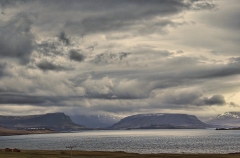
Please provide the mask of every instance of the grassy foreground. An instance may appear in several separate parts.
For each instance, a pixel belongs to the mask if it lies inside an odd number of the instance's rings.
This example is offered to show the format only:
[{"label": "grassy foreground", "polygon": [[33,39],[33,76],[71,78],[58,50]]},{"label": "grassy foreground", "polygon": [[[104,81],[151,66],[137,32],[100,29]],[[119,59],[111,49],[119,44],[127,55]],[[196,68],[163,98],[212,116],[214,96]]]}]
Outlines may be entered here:
[{"label": "grassy foreground", "polygon": [[[73,158],[122,158],[126,157],[131,158],[239,158],[240,154],[138,154],[134,153],[116,152],[95,151],[72,151],[72,157]],[[0,158],[69,158],[71,157],[71,153],[69,150],[59,151],[54,151],[34,150],[23,150],[22,149],[20,153],[9,152],[5,152],[2,148],[2,150],[0,150]]]}]

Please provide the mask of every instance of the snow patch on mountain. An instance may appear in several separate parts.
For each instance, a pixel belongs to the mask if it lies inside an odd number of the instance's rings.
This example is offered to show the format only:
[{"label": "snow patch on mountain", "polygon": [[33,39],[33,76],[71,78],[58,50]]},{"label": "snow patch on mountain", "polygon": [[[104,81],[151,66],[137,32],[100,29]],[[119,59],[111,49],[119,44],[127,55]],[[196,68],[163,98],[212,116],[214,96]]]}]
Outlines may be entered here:
[{"label": "snow patch on mountain", "polygon": [[240,116],[231,112],[225,112],[225,113],[217,115],[216,118],[240,118]]}]

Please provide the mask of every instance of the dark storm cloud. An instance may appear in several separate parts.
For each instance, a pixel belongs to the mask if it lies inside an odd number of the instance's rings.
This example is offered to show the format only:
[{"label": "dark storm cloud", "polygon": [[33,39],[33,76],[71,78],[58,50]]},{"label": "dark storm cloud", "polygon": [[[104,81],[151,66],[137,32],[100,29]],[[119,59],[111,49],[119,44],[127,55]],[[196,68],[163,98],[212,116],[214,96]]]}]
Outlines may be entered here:
[{"label": "dark storm cloud", "polygon": [[[211,8],[207,7],[209,2],[201,0],[202,3],[195,1],[168,0],[154,1],[139,1],[136,0],[132,1],[98,1],[93,4],[91,2],[83,4],[83,7],[91,6],[93,10],[102,14],[94,14],[92,15],[77,21],[73,20],[68,20],[64,27],[70,32],[78,32],[86,34],[99,33],[109,32],[114,31],[126,31],[132,28],[137,27],[133,32],[140,34],[145,34],[152,33],[156,31],[163,31],[162,29],[168,26],[174,27],[183,24],[171,21],[173,20],[167,19],[159,19],[165,17],[175,15],[183,11],[189,10],[197,7],[199,10],[204,9],[210,9],[214,8],[213,3]],[[158,18],[158,22],[150,22],[154,18]],[[142,24],[143,21],[149,21],[143,25]]]},{"label": "dark storm cloud", "polygon": [[15,6],[26,2],[30,0],[0,0],[0,6],[3,8],[10,7],[14,7]]},{"label": "dark storm cloud", "polygon": [[30,31],[32,22],[31,19],[29,19],[28,15],[22,14],[17,15],[17,16],[6,23],[0,26],[0,57],[5,58],[14,58],[20,60],[21,63],[24,64],[28,63],[30,54],[34,48],[34,37],[32,33]]},{"label": "dark storm cloud", "polygon": [[227,65],[214,66],[211,68],[206,69],[202,70],[199,70],[199,74],[195,74],[197,78],[209,78],[226,77],[235,75],[239,75],[240,73],[239,64],[229,64]]},{"label": "dark storm cloud", "polygon": [[69,53],[69,57],[70,59],[75,61],[82,62],[84,59],[85,58],[83,54],[81,54],[76,50],[70,50]]},{"label": "dark storm cloud", "polygon": [[66,35],[64,31],[62,31],[61,33],[60,31],[59,37],[58,35],[59,41],[60,41],[67,45],[71,44],[70,43],[70,40]]},{"label": "dark storm cloud", "polygon": [[38,97],[26,95],[22,95],[10,94],[0,94],[0,104],[34,104],[32,105],[44,103],[47,100],[41,97]]},{"label": "dark storm cloud", "polygon": [[[55,106],[56,104],[61,102],[65,100],[72,100],[76,98],[78,99],[82,99],[82,97],[80,96],[76,97],[68,96],[69,97],[63,96],[40,96],[30,95],[18,93],[8,93],[4,94],[0,94],[0,104],[18,104],[22,105],[27,104],[39,106]],[[58,106],[62,106],[60,103]]]},{"label": "dark storm cloud", "polygon": [[3,7],[11,6],[15,4],[15,2],[14,1],[4,0],[0,0],[0,6]]},{"label": "dark storm cloud", "polygon": [[65,66],[59,65],[58,65],[48,61],[44,60],[45,61],[42,61],[39,63],[37,65],[38,68],[44,71],[52,70],[53,71],[64,71],[73,69]]},{"label": "dark storm cloud", "polygon": [[7,65],[6,63],[0,63],[0,77],[7,75],[6,74],[5,69]]},{"label": "dark storm cloud", "polygon": [[[133,17],[133,19],[123,19],[128,16],[126,14],[122,17],[118,17],[119,13],[116,13],[116,15],[110,15],[113,17],[106,17],[106,15],[102,17],[87,17],[87,18],[80,21],[70,21],[65,24],[65,28],[70,32],[78,32],[87,34],[102,33],[110,32],[114,33],[114,31],[121,31],[125,32],[129,30],[132,27],[136,27],[136,29],[132,31],[134,32],[132,33],[139,34],[148,34],[153,33],[157,31],[159,31],[159,33],[165,33],[164,28],[168,26],[170,26],[175,27],[179,25],[183,25],[183,23],[179,23],[171,21],[166,19],[158,20],[158,22],[149,22],[148,24],[142,25],[142,22],[140,17]],[[107,13],[110,14],[112,13]]]},{"label": "dark storm cloud", "polygon": [[204,98],[204,101],[206,105],[225,105],[226,103],[224,96],[220,95],[214,95],[210,98]]}]

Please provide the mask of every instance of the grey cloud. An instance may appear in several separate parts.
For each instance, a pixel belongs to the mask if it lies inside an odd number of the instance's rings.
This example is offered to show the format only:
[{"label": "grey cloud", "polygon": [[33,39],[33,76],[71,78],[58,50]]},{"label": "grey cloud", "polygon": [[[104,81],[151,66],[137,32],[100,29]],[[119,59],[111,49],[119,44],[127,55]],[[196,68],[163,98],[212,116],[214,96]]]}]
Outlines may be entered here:
[{"label": "grey cloud", "polygon": [[189,92],[185,91],[183,92],[172,92],[165,94],[167,95],[161,96],[163,97],[162,100],[163,103],[168,104],[185,105],[193,105],[197,106],[202,105],[202,102],[200,98],[202,97],[202,93],[201,93],[198,91],[191,91]]},{"label": "grey cloud", "polygon": [[115,14],[117,15],[111,15],[112,17],[110,18],[106,15],[102,17],[86,17],[88,18],[81,20],[83,21],[69,21],[65,24],[65,28],[70,32],[74,32],[76,31],[82,33],[88,34],[103,33],[110,32],[114,33],[114,31],[118,31],[127,32],[129,29],[134,28],[133,34],[140,34],[144,35],[153,33],[157,31],[160,31],[157,33],[165,33],[167,32],[163,29],[169,26],[175,27],[179,25],[183,25],[183,23],[179,23],[164,19],[160,20],[157,22],[148,22],[147,26],[146,24],[142,25],[142,21],[140,21],[141,17],[134,17],[131,19],[125,19],[123,18],[128,17],[127,15],[123,17],[118,17],[119,13]]},{"label": "grey cloud", "polygon": [[86,97],[89,98],[94,98],[101,99],[99,98],[110,99],[139,99],[148,98],[152,89],[153,84],[149,83],[147,85],[146,81],[142,81],[135,79],[129,80],[131,79],[124,79],[120,80],[115,78],[111,78],[105,77],[104,78],[96,80],[92,79],[87,79],[83,81],[80,83],[76,83],[76,86],[80,86],[84,88],[86,93]]},{"label": "grey cloud", "polygon": [[70,50],[69,53],[69,57],[70,59],[75,61],[82,62],[84,59],[85,58],[83,54],[81,54],[76,50]]},{"label": "grey cloud", "polygon": [[93,62],[93,63],[102,65],[114,63],[114,62],[118,62],[122,60],[127,57],[127,56],[131,54],[132,53],[122,52],[118,53],[114,53],[109,51],[106,51],[106,52],[96,55],[93,60],[90,61]]},{"label": "grey cloud", "polygon": [[38,68],[44,71],[52,70],[53,71],[64,71],[73,69],[65,66],[55,64],[46,60],[45,60],[43,61],[42,61],[39,63],[37,65]]},{"label": "grey cloud", "polygon": [[6,63],[0,63],[0,77],[7,75],[6,74],[5,69],[7,65]]},{"label": "grey cloud", "polygon": [[5,24],[0,26],[0,37],[1,35],[0,44],[0,56],[3,58],[14,58],[20,60],[21,64],[25,64],[29,62],[29,56],[31,55],[32,51],[34,48],[34,37],[32,33],[30,31],[31,25],[32,23],[28,16],[26,15],[19,14],[17,17],[9,21]]},{"label": "grey cloud", "polygon": [[[184,41],[185,37],[173,36],[170,32],[169,36],[158,36],[171,31],[178,34],[177,30],[180,25],[185,25],[189,16],[185,16],[185,12],[191,10],[197,11],[204,10],[212,10],[217,7],[214,1],[200,0],[168,0],[142,1],[134,0],[112,1],[108,0],[90,1],[57,0],[27,1],[23,6],[7,3],[11,1],[0,1],[1,6],[17,6],[15,12],[10,9],[6,8],[6,15],[2,15],[5,19],[1,19],[0,34],[0,53],[1,61],[11,62],[16,59],[34,69],[24,71],[26,66],[17,64],[11,69],[0,63],[0,76],[6,76],[6,71],[11,71],[12,79],[5,77],[0,78],[3,86],[0,92],[18,92],[27,93],[24,95],[0,95],[0,104],[26,104],[36,106],[49,106],[53,105],[57,107],[71,105],[85,107],[84,103],[80,102],[83,98],[87,100],[99,100],[90,107],[86,105],[86,109],[115,112],[132,112],[145,109],[155,109],[204,108],[208,106],[223,105],[236,106],[235,102],[227,103],[224,97],[224,88],[233,81],[229,76],[240,75],[239,65],[240,61],[239,57],[230,58],[228,63],[223,59],[223,63],[215,63],[223,56],[214,56],[208,53],[205,57],[197,56],[205,50],[211,50],[216,48],[206,49],[196,48],[180,45],[179,40]],[[62,98],[61,96],[53,97],[27,95],[33,93],[40,94],[56,94],[69,96]],[[198,91],[177,92],[182,88],[195,87],[204,87]],[[175,89],[176,93],[172,92],[161,98],[160,91],[166,91],[170,89]],[[22,83],[23,87],[11,85],[13,78]],[[19,14],[14,18],[7,20],[8,12],[12,14]],[[86,38],[93,42],[79,40],[82,34],[86,34]],[[30,12],[36,12],[36,19],[32,20],[29,16]],[[188,26],[194,28],[200,21],[196,21],[195,25],[182,26],[183,32]],[[50,86],[42,81],[53,78]],[[223,94],[204,98],[205,94]],[[73,70],[73,66],[77,70],[61,73],[56,72],[61,71]],[[67,95],[74,95],[74,94],[84,95],[73,97]],[[53,71],[46,75],[44,71]],[[145,105],[136,105],[146,101]],[[154,106],[150,104],[155,98]],[[159,94],[161,99],[156,99]],[[221,82],[222,87],[217,86]],[[117,101],[118,105],[112,105]],[[42,89],[38,89],[40,84]],[[95,32],[99,35],[94,36]],[[70,62],[72,60],[78,62]],[[57,78],[58,82],[54,82]]]},{"label": "grey cloud", "polygon": [[80,96],[67,96],[69,97],[63,96],[43,96],[31,95],[19,93],[6,93],[4,94],[0,94],[0,104],[7,104],[28,105],[28,104],[36,106],[46,106],[44,107],[52,106],[56,106],[57,103],[59,105],[57,106],[62,106],[61,102],[63,102],[67,100],[73,100],[77,99],[79,100],[83,98]]},{"label": "grey cloud", "polygon": [[211,78],[222,77],[226,77],[240,74],[240,72],[239,65],[235,65],[227,64],[229,65],[214,66],[211,68],[207,70],[205,70],[201,72],[201,70],[199,71],[200,73],[198,74],[198,78]]},{"label": "grey cloud", "polygon": [[186,91],[178,90],[180,91],[175,90],[174,92],[170,91],[164,95],[160,97],[163,103],[168,104],[183,105],[188,106],[186,105],[197,106],[211,106],[215,105],[222,106],[227,104],[223,95],[220,95],[218,94],[208,98],[209,97],[203,97],[203,93],[199,91],[194,90],[184,90]]},{"label": "grey cloud", "polygon": [[231,102],[229,103],[230,107],[239,107],[239,105],[233,102]]},{"label": "grey cloud", "polygon": [[[178,0],[170,0],[152,1],[148,1],[140,2],[136,0],[135,1],[131,1],[111,2],[107,3],[106,1],[102,1],[92,5],[92,7],[96,7],[95,5],[101,5],[102,7],[98,7],[97,12],[101,12],[101,14],[96,14],[82,19],[77,21],[70,20],[65,24],[65,28],[71,32],[78,32],[87,34],[98,33],[110,32],[115,31],[127,31],[131,28],[135,27],[134,32],[138,34],[147,34],[152,33],[156,31],[160,31],[167,26],[172,26],[174,27],[178,25],[182,25],[182,23],[173,22],[172,20],[164,19],[160,19],[156,22],[150,22],[155,17],[162,18],[168,16],[175,15],[183,11],[191,9],[194,5],[198,7],[198,9],[212,9],[208,7],[205,7],[211,4],[204,0],[204,4],[200,3],[197,1],[187,1],[189,2]],[[148,21],[148,25],[141,25],[142,21]],[[102,8],[103,6],[107,8]],[[134,10],[134,14],[132,13]]]},{"label": "grey cloud", "polygon": [[185,52],[181,50],[177,50],[176,53],[179,54],[183,54]]},{"label": "grey cloud", "polygon": [[46,100],[44,98],[32,96],[24,95],[18,95],[14,94],[16,95],[8,94],[0,94],[0,104],[35,104],[33,105],[38,104],[40,104],[45,102]]},{"label": "grey cloud", "polygon": [[230,59],[229,57],[229,61],[232,63],[235,63],[240,64],[240,57],[232,57]]},{"label": "grey cloud", "polygon": [[[178,70],[177,75],[177,76],[168,76],[169,77],[178,79],[178,80],[182,78],[183,79],[203,79],[226,77],[232,76],[235,75],[239,75],[240,73],[238,58],[237,57],[228,59],[231,61],[227,64],[225,64],[219,61],[211,61],[215,63],[210,66],[209,64],[205,64],[205,62],[209,61],[209,59],[204,57],[191,57],[183,56],[181,57],[174,57],[170,59],[167,59],[164,65],[167,66],[166,69],[171,70],[177,65],[181,65],[181,69]],[[189,65],[193,65],[190,68]],[[217,62],[220,64],[215,64]]]},{"label": "grey cloud", "polygon": [[[114,10],[121,9],[125,7],[133,7],[131,8],[144,7],[148,8],[151,7],[158,6],[160,12],[169,14],[170,13],[178,11],[184,8],[185,9],[186,8],[191,9],[192,6],[196,5],[200,8],[205,9],[212,9],[208,7],[204,7],[213,4],[213,2],[206,0],[165,0],[157,1],[155,0],[151,1],[147,1],[131,0],[133,1],[125,0],[118,1],[104,0],[92,1],[92,0],[85,2],[87,1],[80,0],[76,1],[70,0],[54,0],[52,1],[42,1],[45,2],[50,2],[46,5],[56,4],[56,1],[60,10],[67,10],[71,9],[73,10],[77,10],[81,9],[82,10],[87,11],[91,10],[91,12],[98,12],[105,9]],[[157,10],[145,10],[146,14],[147,13],[155,12]],[[164,6],[166,6],[165,10]]]},{"label": "grey cloud", "polygon": [[143,55],[145,58],[149,58],[153,57],[155,59],[159,59],[172,56],[173,54],[174,56],[174,52],[171,52],[167,50],[157,50],[153,48],[149,48],[145,46],[138,46],[132,51],[132,55],[135,56]]},{"label": "grey cloud", "polygon": [[62,53],[59,49],[60,46],[59,43],[57,43],[53,41],[44,41],[38,44],[36,49],[38,52],[48,56],[48,55],[52,56],[50,55],[63,55],[63,51]]},{"label": "grey cloud", "polygon": [[16,1],[8,0],[0,0],[0,6],[3,8],[9,7],[13,7],[17,5],[22,4],[28,1],[29,0],[14,0]]},{"label": "grey cloud", "polygon": [[119,55],[119,59],[122,60],[122,59],[127,57],[127,56],[131,54],[132,53],[126,52],[120,52]]},{"label": "grey cloud", "polygon": [[[184,86],[189,87],[192,85],[204,84],[207,80],[204,80],[201,76],[206,73],[211,74],[212,72],[217,70],[221,72],[223,65],[213,66],[210,68],[203,65],[198,67],[199,61],[204,59],[201,57],[197,58],[179,57],[174,57],[166,60],[169,62],[161,63],[165,66],[162,70],[158,67],[157,69],[148,69],[146,70],[142,69],[138,69],[134,71],[121,70],[113,72],[109,71],[100,73],[101,72],[92,73],[91,75],[92,79],[97,79],[93,83],[97,84],[99,80],[99,84],[105,87],[104,83],[101,83],[100,80],[105,76],[113,77],[117,79],[112,86],[105,86],[110,88],[105,92],[99,92],[96,90],[93,91],[93,88],[89,87],[89,92],[87,89],[87,94],[92,98],[97,97],[95,98],[116,99],[141,99],[150,97],[152,92],[156,89],[165,89],[173,87],[179,88],[179,86]],[[219,105],[224,105],[224,97],[221,101],[221,95],[215,95],[209,98],[204,98],[202,93],[196,92],[187,93],[183,93],[173,97],[169,96],[164,97],[163,101],[169,104],[178,104],[182,105],[184,104],[201,106],[206,105],[214,105],[215,103]],[[118,86],[122,78],[123,82],[125,77],[130,81],[139,78],[138,82],[129,86],[124,87],[125,84],[128,85],[127,82],[121,85],[121,91],[119,91]],[[179,65],[177,70],[175,65]],[[233,74],[225,74],[224,76]],[[188,67],[190,63],[192,66]],[[84,87],[86,86],[80,84]],[[97,88],[101,88],[101,86]],[[214,77],[220,77],[219,76]]]},{"label": "grey cloud", "polygon": [[206,105],[225,105],[226,103],[224,96],[220,95],[214,95],[210,98],[204,98],[204,101]]},{"label": "grey cloud", "polygon": [[[219,10],[218,14],[211,14],[207,17],[209,18],[204,18],[204,20],[208,22],[208,25],[214,26],[218,28],[225,29],[233,30],[235,31],[239,29],[240,25],[240,21],[238,17],[240,16],[239,10],[239,6],[235,5],[236,4],[240,2],[237,0],[232,0],[232,1],[231,5],[224,1],[220,2]],[[222,6],[224,5],[228,6],[226,7]]]},{"label": "grey cloud", "polygon": [[212,1],[202,0],[189,0],[194,3],[193,4],[191,7],[193,10],[204,10],[202,9],[206,10],[210,10],[217,9],[217,5]]},{"label": "grey cloud", "polygon": [[70,43],[70,40],[66,35],[64,31],[60,32],[60,33],[58,37],[60,41],[67,45],[71,44]]},{"label": "grey cloud", "polygon": [[91,51],[91,52],[94,51],[95,47],[99,44],[96,42],[97,41],[93,42],[94,43],[86,48],[87,49]]}]

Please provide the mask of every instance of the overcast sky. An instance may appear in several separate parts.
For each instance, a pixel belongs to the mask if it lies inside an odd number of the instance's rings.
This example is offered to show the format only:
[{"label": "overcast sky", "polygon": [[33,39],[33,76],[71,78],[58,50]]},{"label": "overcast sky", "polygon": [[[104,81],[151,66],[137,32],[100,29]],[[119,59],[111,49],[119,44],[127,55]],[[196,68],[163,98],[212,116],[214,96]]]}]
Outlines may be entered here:
[{"label": "overcast sky", "polygon": [[20,0],[16,1],[0,0],[0,115],[16,115],[37,114],[51,112],[64,112],[68,114],[111,114],[124,116],[139,113],[183,113],[192,114],[202,117],[206,117],[229,111],[240,111],[240,17],[240,0],[121,0],[117,1],[109,0]]}]

